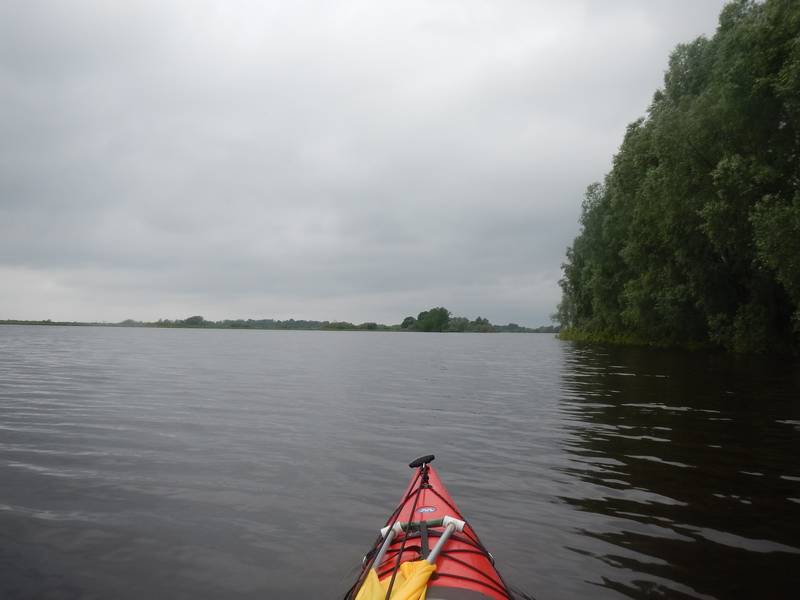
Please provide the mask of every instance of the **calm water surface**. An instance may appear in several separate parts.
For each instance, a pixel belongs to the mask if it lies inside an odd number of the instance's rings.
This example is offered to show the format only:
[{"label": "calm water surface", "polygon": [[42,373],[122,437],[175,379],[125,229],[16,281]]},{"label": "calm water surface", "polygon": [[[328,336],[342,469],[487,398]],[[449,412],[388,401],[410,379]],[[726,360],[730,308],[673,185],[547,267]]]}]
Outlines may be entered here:
[{"label": "calm water surface", "polygon": [[446,484],[514,587],[538,598],[797,598],[800,590],[800,366],[796,362],[573,345],[546,335],[421,334],[124,329],[0,326],[0,598],[339,598],[353,580],[359,561],[408,480],[408,460],[431,451]]}]

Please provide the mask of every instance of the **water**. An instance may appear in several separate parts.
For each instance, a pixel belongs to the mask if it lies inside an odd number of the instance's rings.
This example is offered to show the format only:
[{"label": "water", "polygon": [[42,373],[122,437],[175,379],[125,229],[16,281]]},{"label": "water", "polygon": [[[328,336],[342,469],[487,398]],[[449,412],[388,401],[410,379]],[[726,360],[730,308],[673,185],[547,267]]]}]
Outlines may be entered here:
[{"label": "water", "polygon": [[432,451],[446,485],[494,555],[501,572],[516,587],[538,598],[669,598],[797,597],[800,567],[800,367],[792,361],[579,346],[544,335],[426,334],[123,329],[0,326],[0,598],[339,598],[353,580],[358,563],[407,482],[409,459]]}]

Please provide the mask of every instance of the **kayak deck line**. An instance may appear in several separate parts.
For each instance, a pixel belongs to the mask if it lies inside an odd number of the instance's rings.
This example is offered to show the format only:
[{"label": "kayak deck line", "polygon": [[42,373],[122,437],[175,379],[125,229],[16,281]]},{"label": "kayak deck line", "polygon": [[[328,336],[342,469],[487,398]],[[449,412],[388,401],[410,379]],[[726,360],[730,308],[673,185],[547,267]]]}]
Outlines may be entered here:
[{"label": "kayak deck line", "polygon": [[390,516],[372,547],[364,557],[360,574],[355,583],[345,596],[345,600],[513,600],[515,597],[495,567],[493,558],[462,514],[430,463],[435,457],[429,454],[408,464],[415,471],[400,503]]}]

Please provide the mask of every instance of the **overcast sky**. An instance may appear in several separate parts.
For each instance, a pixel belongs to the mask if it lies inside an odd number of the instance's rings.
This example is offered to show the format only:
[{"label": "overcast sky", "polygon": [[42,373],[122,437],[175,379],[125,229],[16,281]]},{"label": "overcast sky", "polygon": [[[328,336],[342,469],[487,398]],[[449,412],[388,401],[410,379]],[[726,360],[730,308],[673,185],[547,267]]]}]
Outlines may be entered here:
[{"label": "overcast sky", "polygon": [[575,234],[583,190],[606,173],[628,123],[643,115],[662,78],[673,46],[714,32],[721,0],[537,1],[268,2],[264,1],[108,2],[6,0],[0,4],[0,318],[99,320],[181,318],[198,313],[208,318],[304,318],[395,323],[430,306],[444,305],[457,315],[487,317],[494,323],[547,324],[559,298],[560,263]]}]

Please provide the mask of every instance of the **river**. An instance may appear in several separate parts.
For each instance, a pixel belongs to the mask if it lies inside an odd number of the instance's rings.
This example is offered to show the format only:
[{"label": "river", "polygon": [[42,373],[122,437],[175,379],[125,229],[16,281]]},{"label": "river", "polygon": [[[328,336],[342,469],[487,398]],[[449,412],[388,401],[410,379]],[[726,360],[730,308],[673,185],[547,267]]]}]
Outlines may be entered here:
[{"label": "river", "polygon": [[800,364],[791,360],[580,345],[542,334],[441,334],[0,326],[0,598],[99,598],[340,598],[355,577],[360,560],[412,474],[405,464],[416,456],[434,452],[440,475],[513,587],[535,598],[794,598],[800,581]]}]

